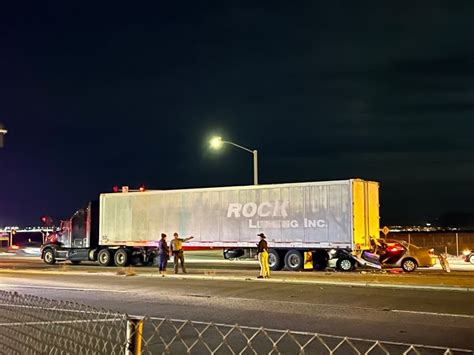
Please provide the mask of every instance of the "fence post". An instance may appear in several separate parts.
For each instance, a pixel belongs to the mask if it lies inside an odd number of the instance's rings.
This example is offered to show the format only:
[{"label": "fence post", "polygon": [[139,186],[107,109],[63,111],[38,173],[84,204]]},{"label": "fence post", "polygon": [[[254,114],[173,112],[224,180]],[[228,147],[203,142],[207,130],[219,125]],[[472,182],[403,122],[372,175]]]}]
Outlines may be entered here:
[{"label": "fence post", "polygon": [[456,256],[459,257],[459,235],[457,231],[456,234]]},{"label": "fence post", "polygon": [[126,333],[127,341],[125,349],[125,355],[136,355],[141,354],[142,343],[143,325],[143,317],[129,316],[127,318],[127,331]]}]

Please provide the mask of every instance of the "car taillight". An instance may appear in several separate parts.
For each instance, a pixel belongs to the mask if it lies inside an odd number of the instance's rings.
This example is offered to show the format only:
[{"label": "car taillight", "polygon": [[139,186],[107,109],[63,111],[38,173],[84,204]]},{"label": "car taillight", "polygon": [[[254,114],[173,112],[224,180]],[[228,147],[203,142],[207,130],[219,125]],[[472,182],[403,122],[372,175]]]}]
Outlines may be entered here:
[{"label": "car taillight", "polygon": [[19,246],[15,245],[11,245],[11,249],[16,250],[20,249],[19,248]]},{"label": "car taillight", "polygon": [[391,246],[387,246],[386,250],[389,252],[393,253],[394,252],[402,251],[405,249],[400,245],[389,245]]}]

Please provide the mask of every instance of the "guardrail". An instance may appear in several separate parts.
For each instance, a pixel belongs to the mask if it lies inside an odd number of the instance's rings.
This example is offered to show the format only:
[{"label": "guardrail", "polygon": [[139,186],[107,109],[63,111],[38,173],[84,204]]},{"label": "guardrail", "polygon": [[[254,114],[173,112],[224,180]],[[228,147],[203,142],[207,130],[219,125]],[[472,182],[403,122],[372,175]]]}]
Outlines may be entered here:
[{"label": "guardrail", "polygon": [[472,350],[458,349],[336,336],[313,333],[194,321],[162,318],[129,316],[125,314],[103,310],[75,303],[53,300],[10,292],[0,291],[0,352],[11,354],[208,354],[407,354],[473,354]]}]

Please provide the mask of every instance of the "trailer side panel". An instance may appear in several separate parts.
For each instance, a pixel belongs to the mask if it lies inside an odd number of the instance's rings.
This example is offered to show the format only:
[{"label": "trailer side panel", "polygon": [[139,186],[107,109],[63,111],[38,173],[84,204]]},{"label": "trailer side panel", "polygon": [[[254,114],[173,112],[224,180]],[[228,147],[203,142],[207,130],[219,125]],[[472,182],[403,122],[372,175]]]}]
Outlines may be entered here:
[{"label": "trailer side panel", "polygon": [[183,236],[195,236],[189,246],[202,247],[255,247],[256,234],[263,231],[267,234],[269,243],[274,247],[333,247],[350,248],[353,244],[353,198],[359,198],[359,192],[353,192],[352,180],[342,181],[218,188],[102,194],[100,198],[100,245],[155,245],[162,232],[172,235],[174,231]]}]

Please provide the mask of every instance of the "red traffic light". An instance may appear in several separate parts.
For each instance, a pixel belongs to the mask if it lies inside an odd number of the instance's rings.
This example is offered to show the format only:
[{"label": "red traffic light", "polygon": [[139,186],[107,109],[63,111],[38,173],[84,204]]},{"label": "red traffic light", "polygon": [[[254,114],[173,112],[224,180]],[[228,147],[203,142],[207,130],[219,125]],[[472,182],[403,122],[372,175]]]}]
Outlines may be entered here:
[{"label": "red traffic light", "polygon": [[41,218],[41,222],[45,224],[47,223],[48,218],[46,216],[42,216]]}]

